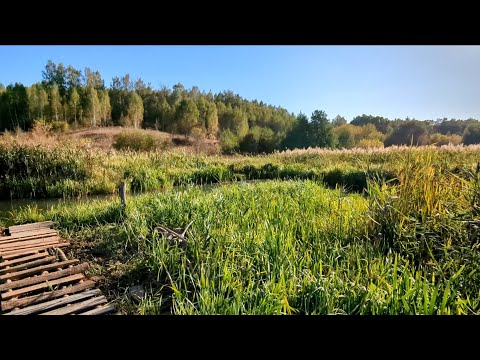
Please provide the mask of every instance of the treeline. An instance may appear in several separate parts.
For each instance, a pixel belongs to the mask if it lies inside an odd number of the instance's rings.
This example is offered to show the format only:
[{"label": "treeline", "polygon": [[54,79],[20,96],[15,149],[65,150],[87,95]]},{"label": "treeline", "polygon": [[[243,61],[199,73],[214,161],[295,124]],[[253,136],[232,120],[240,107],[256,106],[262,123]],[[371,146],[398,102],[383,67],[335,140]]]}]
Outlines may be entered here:
[{"label": "treeline", "polygon": [[282,108],[267,105],[262,102],[245,100],[230,90],[216,94],[202,92],[195,86],[188,90],[181,84],[176,84],[170,89],[166,87],[155,89],[141,79],[133,80],[127,75],[113,78],[110,87],[106,87],[100,73],[86,68],[83,72],[70,66],[66,66],[49,61],[43,72],[43,80],[29,87],[16,83],[6,87],[0,86],[0,130],[30,129],[36,120],[42,120],[56,128],[91,126],[109,126],[116,125],[149,128],[180,134],[204,136],[213,139],[224,138],[230,140],[236,150],[249,135],[254,138],[261,134],[262,139],[269,139],[262,142],[260,149],[269,152],[279,147],[296,120],[295,115]]},{"label": "treeline", "polygon": [[37,120],[51,125],[53,129],[62,130],[71,127],[122,125],[138,128],[154,128],[158,130],[213,139],[219,139],[225,152],[266,153],[279,149],[313,147],[347,148],[356,147],[374,147],[407,144],[413,145],[460,143],[480,143],[480,126],[478,121],[473,119],[465,120],[445,119],[434,121],[390,119],[368,115],[357,116],[349,124],[341,115],[330,120],[324,111],[316,110],[309,118],[301,113],[297,116],[280,107],[271,106],[255,100],[249,101],[230,91],[215,94],[203,92],[196,87],[187,89],[180,83],[168,88],[155,89],[141,79],[132,80],[129,75],[113,78],[110,86],[106,87],[100,73],[87,68],[83,71],[49,61],[42,73],[42,81],[28,87],[16,82],[6,87],[0,84],[0,130],[30,129]]}]

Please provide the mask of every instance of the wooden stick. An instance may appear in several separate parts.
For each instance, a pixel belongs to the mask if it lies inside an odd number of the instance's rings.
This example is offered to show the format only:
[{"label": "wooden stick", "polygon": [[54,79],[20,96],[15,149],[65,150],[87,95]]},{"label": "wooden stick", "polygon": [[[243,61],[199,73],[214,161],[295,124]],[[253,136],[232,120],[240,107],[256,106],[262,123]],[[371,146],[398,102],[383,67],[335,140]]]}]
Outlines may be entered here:
[{"label": "wooden stick", "polygon": [[52,299],[60,297],[65,295],[72,294],[88,289],[95,287],[95,282],[91,280],[86,280],[81,283],[69,286],[63,289],[51,291],[42,294],[30,296],[18,299],[12,299],[7,301],[1,302],[1,308],[3,312],[18,307],[39,303],[43,301]]},{"label": "wooden stick", "polygon": [[57,255],[61,261],[67,261],[68,259],[64,253],[60,248],[56,248],[55,250]]},{"label": "wooden stick", "polygon": [[98,289],[94,289],[65,297],[34,305],[21,309],[15,310],[6,314],[7,315],[26,315],[33,314],[41,312],[57,307],[61,305],[66,305],[76,301],[102,295],[101,291]]},{"label": "wooden stick", "polygon": [[10,299],[33,291],[51,287],[58,285],[75,281],[80,280],[84,278],[84,274],[76,274],[74,275],[54,280],[50,282],[46,282],[28,287],[23,288],[3,293],[1,296],[2,301]]},{"label": "wooden stick", "polygon": [[[45,271],[49,271],[55,269],[66,267],[70,265],[74,265],[80,262],[78,259],[68,260],[69,261],[57,262],[37,267],[16,272],[14,272],[3,275],[0,276],[0,280],[5,281],[8,279],[13,280],[18,279],[25,276],[30,276],[34,274],[41,273]],[[0,285],[0,291],[4,288]]]},{"label": "wooden stick", "polygon": [[19,288],[55,279],[75,274],[80,273],[88,269],[89,265],[88,263],[84,263],[77,266],[70,268],[49,273],[16,281],[8,282],[0,285],[0,291],[4,291],[10,289]]},{"label": "wooden stick", "polygon": [[126,205],[126,185],[125,181],[121,181],[120,185],[119,186],[119,194],[122,205],[124,208]]}]

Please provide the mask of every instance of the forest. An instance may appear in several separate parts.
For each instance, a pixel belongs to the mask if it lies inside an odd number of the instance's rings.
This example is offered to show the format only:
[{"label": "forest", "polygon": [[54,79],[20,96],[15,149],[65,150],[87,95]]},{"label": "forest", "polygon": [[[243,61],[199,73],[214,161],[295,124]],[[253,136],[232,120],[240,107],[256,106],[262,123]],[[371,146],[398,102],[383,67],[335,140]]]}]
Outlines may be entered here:
[{"label": "forest", "polygon": [[296,115],[281,107],[269,105],[257,100],[247,100],[230,90],[217,93],[205,92],[194,86],[189,90],[179,83],[170,88],[164,86],[157,90],[141,79],[131,79],[129,74],[113,78],[108,88],[99,71],[94,71],[87,67],[83,71],[62,63],[56,64],[50,59],[42,72],[42,80],[30,86],[17,83],[6,86],[0,84],[0,131],[30,130],[37,121],[48,123],[54,131],[64,131],[70,128],[116,126],[156,129],[160,131],[219,140],[224,153],[270,153],[276,150],[313,147],[346,149],[355,148],[375,148],[396,145],[457,145],[462,143],[466,145],[480,143],[480,122],[476,119],[433,119],[420,120],[413,118],[395,119],[363,114],[355,117],[349,122],[340,114],[330,119],[324,110],[315,110],[309,117],[302,113]]}]

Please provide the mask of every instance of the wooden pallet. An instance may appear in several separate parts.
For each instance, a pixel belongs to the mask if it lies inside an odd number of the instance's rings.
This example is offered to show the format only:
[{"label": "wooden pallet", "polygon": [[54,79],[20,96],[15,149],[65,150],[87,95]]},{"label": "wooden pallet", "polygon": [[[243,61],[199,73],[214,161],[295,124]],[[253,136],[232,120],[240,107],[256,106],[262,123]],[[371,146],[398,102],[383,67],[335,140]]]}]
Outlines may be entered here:
[{"label": "wooden pallet", "polygon": [[4,231],[7,236],[0,236],[0,307],[3,315],[28,315],[32,314],[49,315],[65,315],[69,314],[88,315],[97,315],[111,313],[115,311],[114,305],[109,303],[99,289],[95,289],[95,282],[86,278],[83,272],[88,269],[88,263],[81,263],[78,259],[68,260],[60,248],[71,245],[60,237],[57,231],[50,228],[54,222],[43,222],[10,227]]}]

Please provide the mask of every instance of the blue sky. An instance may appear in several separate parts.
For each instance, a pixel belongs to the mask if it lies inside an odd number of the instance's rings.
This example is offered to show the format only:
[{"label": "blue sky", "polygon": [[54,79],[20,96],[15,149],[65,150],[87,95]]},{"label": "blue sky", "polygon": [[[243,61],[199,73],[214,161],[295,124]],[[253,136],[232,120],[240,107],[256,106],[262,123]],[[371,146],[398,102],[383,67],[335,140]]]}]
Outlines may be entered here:
[{"label": "blue sky", "polygon": [[0,46],[0,83],[7,85],[16,81],[28,85],[41,80],[41,73],[49,59],[82,69],[86,67],[100,71],[108,86],[113,76],[122,76],[128,72],[132,78],[141,78],[156,88],[165,85],[169,87],[180,82],[187,88],[198,86],[201,90],[217,92],[229,89],[245,98],[261,100],[272,105],[281,106],[296,114],[301,111],[309,115],[317,109],[326,111],[330,119],[339,114],[349,119],[364,113],[394,118],[436,119],[445,117],[465,119],[471,117],[480,119],[480,46],[129,46]]}]

